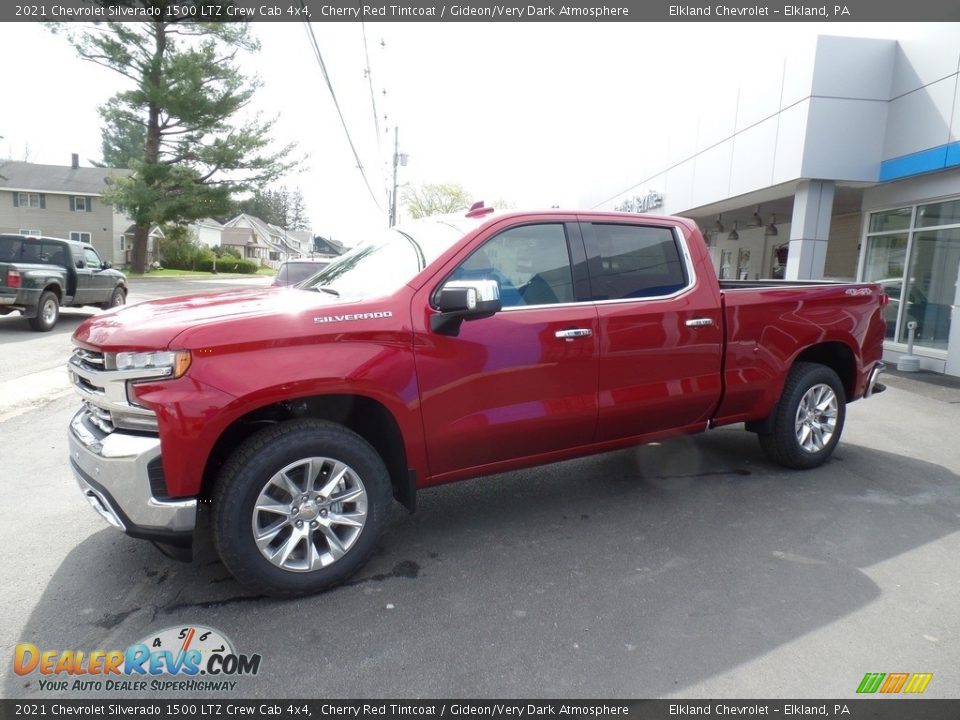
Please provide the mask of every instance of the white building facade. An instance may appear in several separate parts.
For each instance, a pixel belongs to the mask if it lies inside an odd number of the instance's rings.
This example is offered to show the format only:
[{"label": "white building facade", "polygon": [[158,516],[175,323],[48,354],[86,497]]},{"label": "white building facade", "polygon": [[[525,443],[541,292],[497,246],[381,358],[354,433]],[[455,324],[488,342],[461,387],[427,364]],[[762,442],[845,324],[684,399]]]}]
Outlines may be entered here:
[{"label": "white building facade", "polygon": [[588,198],[585,205],[605,209],[642,209],[694,218],[706,233],[718,275],[729,278],[852,279],[881,282],[889,296],[885,358],[894,362],[906,349],[908,323],[916,322],[914,351],[925,369],[960,376],[960,61],[960,24],[902,26],[903,36],[880,39],[823,36],[757,68],[755,77],[744,78],[705,113],[675,125],[664,145],[671,151],[629,188],[612,188],[604,198]]}]

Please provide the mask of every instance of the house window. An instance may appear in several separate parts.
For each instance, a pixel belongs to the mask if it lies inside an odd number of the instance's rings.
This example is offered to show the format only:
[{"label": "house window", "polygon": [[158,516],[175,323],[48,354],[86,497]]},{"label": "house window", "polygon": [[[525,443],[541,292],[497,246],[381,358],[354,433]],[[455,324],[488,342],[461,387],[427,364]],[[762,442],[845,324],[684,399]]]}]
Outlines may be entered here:
[{"label": "house window", "polygon": [[91,233],[86,232],[70,231],[70,240],[75,241],[87,243],[91,243]]},{"label": "house window", "polygon": [[92,198],[80,196],[75,196],[70,198],[70,210],[76,212],[90,212],[92,209]]},{"label": "house window", "polygon": [[45,194],[41,193],[17,192],[13,194],[14,202],[14,206],[29,208],[45,208]]},{"label": "house window", "polygon": [[38,237],[42,235],[41,230],[39,229],[32,229],[28,228],[26,229],[22,228],[18,231],[20,235],[31,236]]},{"label": "house window", "polygon": [[120,237],[119,235],[119,248],[122,252],[126,249],[125,244],[125,238],[122,234]]}]

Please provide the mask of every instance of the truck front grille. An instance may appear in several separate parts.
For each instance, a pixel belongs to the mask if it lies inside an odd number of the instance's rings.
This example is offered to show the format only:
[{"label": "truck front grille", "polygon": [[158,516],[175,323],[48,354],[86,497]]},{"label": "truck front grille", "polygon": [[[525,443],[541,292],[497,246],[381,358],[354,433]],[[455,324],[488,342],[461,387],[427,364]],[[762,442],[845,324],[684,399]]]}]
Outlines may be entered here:
[{"label": "truck front grille", "polygon": [[128,393],[130,383],[157,377],[157,371],[150,369],[117,371],[113,358],[100,352],[76,346],[68,362],[68,372],[71,383],[84,404],[86,423],[104,434],[109,434],[117,430],[153,433],[157,430],[156,415],[150,410],[132,402]]},{"label": "truck front grille", "polygon": [[73,355],[74,362],[80,366],[90,370],[99,371],[106,370],[104,353],[90,351],[83,348],[75,348]]}]

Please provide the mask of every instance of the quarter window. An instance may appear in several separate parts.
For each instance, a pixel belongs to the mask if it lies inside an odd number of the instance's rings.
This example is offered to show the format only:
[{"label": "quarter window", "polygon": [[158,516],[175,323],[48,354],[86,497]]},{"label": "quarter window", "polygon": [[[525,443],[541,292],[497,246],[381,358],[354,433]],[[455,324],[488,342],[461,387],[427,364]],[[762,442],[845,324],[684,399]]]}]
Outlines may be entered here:
[{"label": "quarter window", "polygon": [[574,302],[571,265],[565,230],[563,224],[541,224],[511,228],[490,239],[468,257],[451,275],[451,280],[494,279],[500,284],[501,301],[503,308]]},{"label": "quarter window", "polygon": [[668,295],[683,289],[689,281],[677,242],[673,232],[670,228],[609,224],[591,224],[592,234],[598,258],[591,266],[591,282],[596,300],[607,300],[652,297]]}]

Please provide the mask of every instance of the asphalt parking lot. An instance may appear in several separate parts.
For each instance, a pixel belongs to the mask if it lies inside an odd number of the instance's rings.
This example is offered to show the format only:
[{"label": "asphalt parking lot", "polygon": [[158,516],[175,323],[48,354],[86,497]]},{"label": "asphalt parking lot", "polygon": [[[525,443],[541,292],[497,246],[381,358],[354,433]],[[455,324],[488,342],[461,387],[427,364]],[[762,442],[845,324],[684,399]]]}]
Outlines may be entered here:
[{"label": "asphalt parking lot", "polygon": [[[423,492],[415,516],[398,507],[374,559],[347,585],[314,597],[284,601],[256,598],[235,582],[206,547],[190,565],[176,562],[106,526],[81,497],[66,462],[66,426],[78,403],[68,394],[53,394],[0,422],[0,447],[6,490],[0,548],[2,574],[0,692],[3,697],[83,697],[84,693],[41,690],[36,676],[19,677],[11,670],[14,647],[24,641],[49,649],[116,650],[172,626],[204,625],[224,632],[241,652],[262,654],[260,674],[239,679],[235,697],[618,697],[851,698],[865,672],[933,672],[925,697],[958,697],[960,686],[960,456],[955,429],[960,421],[960,389],[893,377],[888,392],[850,406],[843,440],[830,463],[809,473],[784,470],[764,460],[754,436],[735,428],[535,469],[483,478]],[[0,349],[22,353],[21,336],[0,329]]]}]

